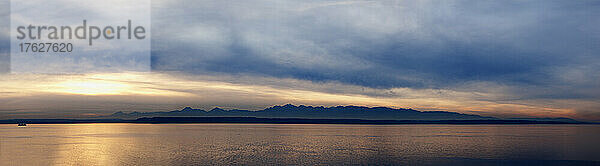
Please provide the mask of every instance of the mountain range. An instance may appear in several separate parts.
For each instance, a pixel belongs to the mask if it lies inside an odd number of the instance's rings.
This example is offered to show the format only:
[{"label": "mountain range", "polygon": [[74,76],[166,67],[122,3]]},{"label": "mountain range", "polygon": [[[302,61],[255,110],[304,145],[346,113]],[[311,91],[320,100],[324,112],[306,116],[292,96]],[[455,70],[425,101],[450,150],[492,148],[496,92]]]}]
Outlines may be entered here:
[{"label": "mountain range", "polygon": [[[159,117],[245,117],[268,118],[292,118],[315,119],[352,119],[375,120],[502,120],[498,118],[444,111],[420,111],[412,109],[397,109],[385,107],[342,106],[329,107],[317,106],[319,107],[287,104],[282,106],[274,106],[261,110],[254,111],[248,110],[241,110],[237,109],[225,110],[217,107],[211,110],[194,109],[190,107],[185,107],[184,109],[164,112],[134,112],[126,113],[120,111],[102,118],[130,119]],[[533,121],[537,120],[544,121],[579,122],[575,120],[567,118],[526,118],[526,120]],[[506,119],[509,120],[525,120],[523,119]]]}]

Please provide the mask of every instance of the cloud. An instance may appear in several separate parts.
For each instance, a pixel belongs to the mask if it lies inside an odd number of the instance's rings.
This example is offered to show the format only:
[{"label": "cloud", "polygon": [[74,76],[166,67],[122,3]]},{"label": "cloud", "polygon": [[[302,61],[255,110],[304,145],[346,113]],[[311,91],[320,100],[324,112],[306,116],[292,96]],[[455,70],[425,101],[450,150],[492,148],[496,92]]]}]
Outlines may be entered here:
[{"label": "cloud", "polygon": [[158,2],[161,6],[153,5],[153,26],[156,30],[153,43],[153,70],[172,70],[200,73],[250,74],[318,81],[337,81],[350,84],[379,88],[410,87],[416,88],[433,87],[443,88],[470,81],[491,81],[500,83],[533,85],[561,84],[550,78],[562,73],[555,69],[576,66],[593,67],[600,60],[592,54],[600,52],[596,44],[600,40],[592,28],[597,25],[597,9],[592,2],[532,1],[474,2],[458,1],[422,1],[416,2],[394,1],[282,1],[277,2],[256,0],[249,2],[228,1],[212,2],[181,1],[165,4]]},{"label": "cloud", "polygon": [[[41,26],[41,28],[35,28],[43,37],[35,39],[25,38],[21,40],[15,38],[12,45],[11,72],[16,73],[32,72],[43,73],[69,73],[127,71],[150,71],[150,38],[151,34],[150,19],[150,0],[120,1],[113,0],[103,1],[89,1],[60,0],[52,3],[47,3],[40,1],[10,1],[11,10],[9,22],[12,26],[13,36],[17,36],[16,30],[18,26]],[[69,44],[68,54],[77,56],[59,56],[65,53],[44,53],[58,56],[30,56],[28,53],[19,51],[19,42],[26,43],[44,42],[49,43],[65,43]],[[119,40],[119,36],[126,36],[118,30],[117,26],[127,26],[129,22],[134,29],[141,25],[145,30],[145,38],[141,40],[128,40],[124,37]],[[50,29],[45,30],[46,26],[53,27],[70,26],[74,31],[64,31],[66,40],[58,39],[49,39]],[[94,27],[98,32],[105,27],[113,28],[115,35],[113,39],[101,37],[95,40],[91,37]],[[85,22],[87,31],[84,39],[67,39],[70,33],[75,34],[76,27],[83,26]],[[40,15],[40,11],[51,11]],[[62,31],[58,30],[59,37]]]},{"label": "cloud", "polygon": [[[33,97],[21,96],[2,100],[21,101],[39,101],[43,103],[78,103],[72,101],[93,104],[99,109],[126,110],[135,106],[149,110],[169,109],[186,105],[208,108],[216,105],[234,108],[257,109],[274,104],[288,103],[316,105],[332,105],[343,104],[398,107],[410,107],[422,110],[444,110],[498,116],[563,116],[592,119],[599,117],[597,102],[600,98],[600,46],[600,33],[596,30],[600,25],[600,3],[592,1],[465,1],[461,0],[439,1],[409,1],[379,0],[375,1],[301,0],[269,1],[265,0],[233,1],[152,0],[152,69],[161,76],[144,76],[140,80],[132,79],[102,80],[97,83],[112,87],[114,91],[127,92],[125,96],[103,94],[82,99],[80,93],[56,97],[56,92],[44,92]],[[184,94],[189,96],[152,97],[146,90],[163,94]],[[82,110],[86,106],[65,104],[64,110]],[[66,91],[93,94],[95,91]],[[48,101],[42,97],[47,95],[56,100]],[[40,110],[41,106],[26,109],[31,111]]]},{"label": "cloud", "polygon": [[600,4],[592,1],[467,1],[460,0],[444,1],[294,1],[232,1],[204,2],[180,0],[167,2],[153,1],[153,23],[154,33],[152,63],[154,71],[181,71],[192,74],[209,74],[306,80],[316,83],[336,82],[342,84],[384,90],[407,88],[412,89],[437,89],[470,92],[494,92],[494,99],[470,96],[476,100],[517,103],[537,103],[558,102],[574,99],[584,101],[600,99],[599,69],[600,36],[595,27],[600,27]]}]

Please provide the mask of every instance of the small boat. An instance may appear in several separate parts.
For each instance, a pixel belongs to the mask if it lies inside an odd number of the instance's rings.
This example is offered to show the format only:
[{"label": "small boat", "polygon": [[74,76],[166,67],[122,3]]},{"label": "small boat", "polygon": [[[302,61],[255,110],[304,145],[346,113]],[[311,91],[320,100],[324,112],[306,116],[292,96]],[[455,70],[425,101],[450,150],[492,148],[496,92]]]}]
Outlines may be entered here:
[{"label": "small boat", "polygon": [[18,127],[26,127],[28,125],[25,123],[18,123]]}]

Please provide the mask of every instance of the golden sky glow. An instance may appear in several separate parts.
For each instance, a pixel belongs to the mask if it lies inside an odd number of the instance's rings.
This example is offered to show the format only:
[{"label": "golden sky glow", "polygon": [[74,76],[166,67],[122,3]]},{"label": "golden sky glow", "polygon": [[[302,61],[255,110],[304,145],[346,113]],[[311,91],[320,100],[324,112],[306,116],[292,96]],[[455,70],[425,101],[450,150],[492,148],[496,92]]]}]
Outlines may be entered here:
[{"label": "golden sky glow", "polygon": [[176,91],[161,90],[148,86],[148,82],[130,82],[128,81],[145,80],[143,75],[129,74],[118,74],[114,75],[110,74],[93,74],[91,75],[85,75],[63,81],[50,83],[41,87],[45,92],[70,94],[79,95],[146,95],[169,96],[185,96],[190,94],[176,92]]},{"label": "golden sky glow", "polygon": [[[464,92],[453,90],[397,88],[381,90],[336,83],[316,83],[291,79],[259,78],[252,80],[248,78],[237,78],[233,77],[225,78],[210,76],[195,76],[175,75],[156,73],[103,73],[99,74],[73,75],[6,75],[0,85],[4,88],[0,91],[3,95],[0,99],[6,101],[15,103],[12,105],[0,105],[1,109],[36,110],[42,114],[53,114],[43,110],[54,107],[62,109],[87,108],[82,104],[96,103],[106,114],[111,113],[115,110],[131,110],[126,105],[136,105],[135,111],[144,111],[144,105],[153,104],[151,111],[180,109],[185,106],[193,106],[197,108],[209,109],[215,106],[227,108],[252,109],[260,109],[270,105],[290,103],[296,104],[332,106],[338,105],[384,106],[396,108],[412,108],[425,111],[452,111],[466,113],[473,113],[492,116],[559,116],[574,117],[574,110],[569,108],[563,108],[559,105],[552,107],[542,105],[535,102],[517,102],[507,103],[491,101],[489,99],[503,97],[502,94],[481,92]],[[92,111],[84,114],[97,114]],[[117,105],[113,103],[127,103],[122,105]],[[39,99],[49,96],[51,99]]]}]

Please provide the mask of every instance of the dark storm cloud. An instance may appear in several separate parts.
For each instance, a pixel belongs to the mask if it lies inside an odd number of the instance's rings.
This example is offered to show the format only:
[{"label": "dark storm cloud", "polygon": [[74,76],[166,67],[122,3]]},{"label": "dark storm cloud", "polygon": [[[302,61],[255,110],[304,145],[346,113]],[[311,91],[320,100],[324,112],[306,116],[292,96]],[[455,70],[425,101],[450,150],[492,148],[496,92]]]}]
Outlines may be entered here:
[{"label": "dark storm cloud", "polygon": [[600,35],[594,27],[599,27],[600,4],[594,1],[420,1],[285,1],[281,2],[263,1],[221,1],[217,2],[177,1],[173,2],[156,2],[153,7],[154,48],[153,70],[181,70],[193,73],[211,72],[237,74],[255,74],[318,81],[332,81],[378,88],[405,87],[419,88],[424,87],[442,88],[470,81],[492,81],[504,84],[549,86],[564,83],[558,76],[564,72],[557,69],[585,66],[597,70]]}]

